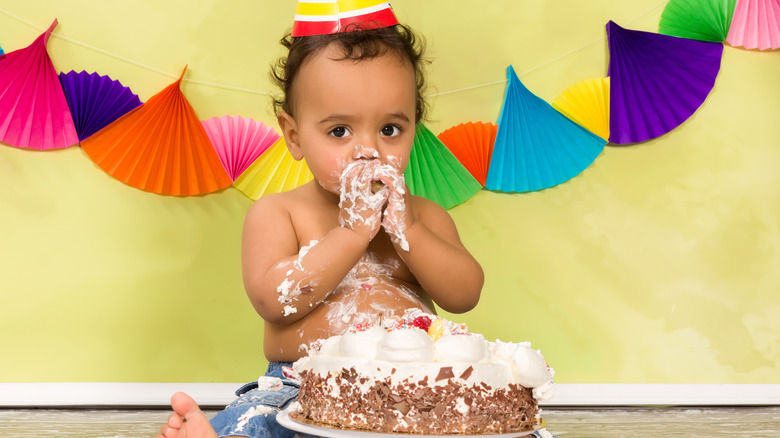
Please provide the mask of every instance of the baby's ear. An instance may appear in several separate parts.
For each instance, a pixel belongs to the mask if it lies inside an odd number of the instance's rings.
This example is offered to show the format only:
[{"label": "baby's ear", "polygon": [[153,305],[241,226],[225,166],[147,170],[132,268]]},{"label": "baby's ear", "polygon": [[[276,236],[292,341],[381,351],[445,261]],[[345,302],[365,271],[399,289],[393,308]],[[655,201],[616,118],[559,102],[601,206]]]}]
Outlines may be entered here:
[{"label": "baby's ear", "polygon": [[300,161],[303,157],[303,155],[300,148],[297,124],[293,117],[288,112],[282,112],[278,114],[277,119],[283,136],[288,149],[294,159]]}]

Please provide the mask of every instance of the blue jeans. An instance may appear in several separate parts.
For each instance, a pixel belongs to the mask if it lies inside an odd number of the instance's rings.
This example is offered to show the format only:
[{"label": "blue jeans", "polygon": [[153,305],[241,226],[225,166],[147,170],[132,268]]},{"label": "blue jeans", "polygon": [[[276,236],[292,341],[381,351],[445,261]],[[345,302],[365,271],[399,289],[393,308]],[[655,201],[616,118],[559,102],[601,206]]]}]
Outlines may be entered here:
[{"label": "blue jeans", "polygon": [[296,433],[279,425],[276,420],[276,414],[297,399],[299,384],[282,376],[282,366],[290,367],[291,363],[277,362],[271,362],[264,376],[280,379],[280,385],[269,389],[265,388],[258,388],[258,382],[252,382],[243,386],[236,391],[238,398],[209,421],[219,437],[232,436],[246,436],[252,438],[293,438]]}]

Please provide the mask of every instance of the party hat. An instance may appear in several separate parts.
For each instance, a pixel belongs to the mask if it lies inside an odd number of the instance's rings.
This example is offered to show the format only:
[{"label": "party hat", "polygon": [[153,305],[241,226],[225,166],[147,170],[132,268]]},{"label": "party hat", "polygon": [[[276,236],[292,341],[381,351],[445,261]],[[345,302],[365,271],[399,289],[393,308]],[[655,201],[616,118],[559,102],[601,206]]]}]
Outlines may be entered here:
[{"label": "party hat", "polygon": [[232,185],[252,199],[256,200],[267,194],[283,192],[297,187],[310,181],[314,178],[304,160],[297,161],[289,154],[284,137],[281,137],[255,160],[236,180]]},{"label": "party hat", "polygon": [[209,193],[230,186],[232,182],[223,167],[201,123],[180,89],[182,77],[152,97],[145,103],[83,141],[81,145],[86,154],[99,166],[117,179],[129,185],[146,191],[169,195],[193,195]]},{"label": "party hat", "polygon": [[292,33],[292,37],[331,34],[343,31],[350,23],[361,23],[360,30],[385,27],[396,25],[398,21],[389,2],[373,0],[300,0],[297,6]]},{"label": "party hat", "polygon": [[483,187],[429,129],[420,123],[416,128],[415,137],[408,164],[404,174],[406,182],[412,194],[424,197],[431,200],[448,209],[462,203],[471,197]]},{"label": "party hat", "polygon": [[70,71],[69,73],[60,73],[59,77],[78,135],[79,140],[83,140],[100,130],[131,110],[141,105],[139,97],[118,81],[106,76],[101,76],[96,73],[91,73]]},{"label": "party hat", "polygon": [[281,137],[270,127],[259,121],[238,116],[232,117],[226,115],[220,118],[214,117],[202,123],[225,169],[233,182],[269,147]]},{"label": "party hat", "polygon": [[674,129],[690,117],[702,104],[712,89],[719,71],[723,48],[722,43],[700,41],[647,32],[625,29],[610,21],[607,25],[609,51],[610,101],[610,142],[618,144],[641,142],[658,137]]},{"label": "party hat", "polygon": [[674,36],[702,41],[721,42],[726,40],[735,6],[737,0],[670,0],[663,11],[659,24],[659,33]]},{"label": "party hat", "polygon": [[439,139],[468,171],[475,178],[484,186],[486,180],[498,126],[492,123],[466,122],[450,128],[439,134]]},{"label": "party hat", "polygon": [[596,78],[583,80],[573,85],[562,93],[559,97],[554,100],[552,106],[570,119],[602,138],[605,139],[609,138],[609,78]]},{"label": "party hat", "polygon": [[498,190],[506,192],[522,192],[539,190],[557,185],[569,180],[580,173],[591,164],[602,151],[606,141],[570,120],[525,87],[518,78],[512,66],[507,69],[508,83],[498,122],[498,129],[485,187],[491,190]]},{"label": "party hat", "polygon": [[738,0],[735,8],[727,38],[728,45],[737,47],[741,46],[747,49],[772,50],[780,48],[780,0]]},{"label": "party hat", "polygon": [[46,45],[51,33],[58,23],[56,19],[50,27],[29,46],[0,56],[0,140],[13,146],[43,150],[68,147],[75,144],[79,141],[63,90],[54,67],[46,49]]}]

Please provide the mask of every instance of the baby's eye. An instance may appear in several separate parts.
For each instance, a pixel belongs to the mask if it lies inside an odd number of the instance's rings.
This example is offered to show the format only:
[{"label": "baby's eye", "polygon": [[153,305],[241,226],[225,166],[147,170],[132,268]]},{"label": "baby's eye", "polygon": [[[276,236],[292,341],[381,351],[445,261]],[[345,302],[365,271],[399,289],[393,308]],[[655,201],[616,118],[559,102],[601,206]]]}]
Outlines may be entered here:
[{"label": "baby's eye", "polygon": [[381,134],[385,136],[391,137],[400,134],[401,130],[397,125],[385,125],[381,130]]},{"label": "baby's eye", "polygon": [[338,138],[342,138],[350,134],[350,132],[347,127],[341,126],[339,126],[334,128],[330,131],[330,135],[331,135]]}]

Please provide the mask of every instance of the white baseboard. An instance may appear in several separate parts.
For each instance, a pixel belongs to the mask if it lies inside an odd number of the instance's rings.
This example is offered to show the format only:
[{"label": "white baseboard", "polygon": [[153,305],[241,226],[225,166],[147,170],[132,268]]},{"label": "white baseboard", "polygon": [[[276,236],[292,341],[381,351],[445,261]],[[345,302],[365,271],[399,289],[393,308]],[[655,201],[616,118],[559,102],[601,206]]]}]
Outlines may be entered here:
[{"label": "white baseboard", "polygon": [[[242,385],[238,383],[113,383],[89,382],[85,383],[0,383],[0,407],[167,407],[172,394],[178,391],[186,392],[204,407],[221,407],[229,403],[235,398],[234,391]],[[542,407],[569,406],[607,406],[748,405],[780,405],[780,384],[555,384],[555,397],[549,401],[542,403]]]}]

